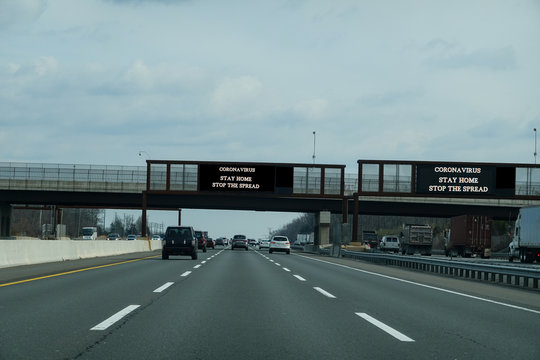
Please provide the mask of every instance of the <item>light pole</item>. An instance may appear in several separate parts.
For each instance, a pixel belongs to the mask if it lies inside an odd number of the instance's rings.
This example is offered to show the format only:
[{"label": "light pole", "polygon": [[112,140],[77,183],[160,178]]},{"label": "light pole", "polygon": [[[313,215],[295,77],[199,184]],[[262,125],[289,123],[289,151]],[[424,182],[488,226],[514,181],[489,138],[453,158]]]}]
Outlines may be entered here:
[{"label": "light pole", "polygon": [[535,144],[534,159],[534,163],[536,164],[537,148],[537,135],[536,128],[534,128],[533,131],[534,131],[535,139]]},{"label": "light pole", "polygon": [[313,164],[315,164],[315,160],[316,156],[315,152],[316,140],[316,131],[313,131],[313,153],[312,157],[313,161]]}]

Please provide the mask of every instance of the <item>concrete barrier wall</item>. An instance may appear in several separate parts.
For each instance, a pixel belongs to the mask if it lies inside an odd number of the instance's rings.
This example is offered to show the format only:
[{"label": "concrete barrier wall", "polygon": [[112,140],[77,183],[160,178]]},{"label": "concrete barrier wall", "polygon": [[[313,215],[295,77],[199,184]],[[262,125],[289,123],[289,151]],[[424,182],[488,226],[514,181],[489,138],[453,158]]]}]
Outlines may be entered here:
[{"label": "concrete barrier wall", "polygon": [[161,241],[135,240],[137,241],[77,240],[0,240],[0,268],[5,267],[51,262],[117,255],[129,253],[151,251],[161,249]]}]

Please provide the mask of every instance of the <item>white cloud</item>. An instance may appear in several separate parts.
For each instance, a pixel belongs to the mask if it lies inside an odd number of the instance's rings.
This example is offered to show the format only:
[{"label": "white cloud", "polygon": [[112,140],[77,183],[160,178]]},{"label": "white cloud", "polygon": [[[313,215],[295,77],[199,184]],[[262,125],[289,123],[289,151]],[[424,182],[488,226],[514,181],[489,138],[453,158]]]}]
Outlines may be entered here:
[{"label": "white cloud", "polygon": [[328,107],[328,102],[326,99],[322,99],[313,99],[302,101],[298,103],[294,106],[294,111],[303,117],[311,120],[315,120],[322,119],[326,115],[326,111]]},{"label": "white cloud", "polygon": [[47,7],[47,0],[2,0],[0,3],[0,29],[6,28],[17,27],[23,28],[29,23],[35,21],[44,12]]},{"label": "white cloud", "polygon": [[262,91],[263,85],[256,77],[250,76],[242,76],[238,77],[227,77],[218,84],[212,94],[211,100],[213,111],[217,114],[223,114],[235,116],[239,116],[243,118],[248,114],[252,114],[253,111],[257,111],[254,105]]},{"label": "white cloud", "polygon": [[42,56],[35,60],[33,67],[36,74],[40,77],[55,74],[58,70],[59,66],[58,62],[54,57],[48,56]]},{"label": "white cloud", "polygon": [[442,53],[428,60],[429,63],[440,67],[453,69],[468,68],[484,68],[492,70],[513,70],[516,66],[516,61],[515,52],[512,46],[506,46],[499,48],[483,48],[470,51],[458,50],[448,51],[448,47]]}]

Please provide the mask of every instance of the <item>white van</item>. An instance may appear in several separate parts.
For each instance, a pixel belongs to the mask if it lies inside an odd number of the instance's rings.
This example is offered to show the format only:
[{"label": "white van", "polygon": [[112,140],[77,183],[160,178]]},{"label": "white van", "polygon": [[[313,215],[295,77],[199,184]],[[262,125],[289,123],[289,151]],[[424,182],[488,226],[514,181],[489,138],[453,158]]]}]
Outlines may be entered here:
[{"label": "white van", "polygon": [[380,242],[379,246],[380,250],[384,251],[388,251],[399,252],[400,246],[400,244],[399,239],[397,235],[385,235],[387,236],[383,236]]}]

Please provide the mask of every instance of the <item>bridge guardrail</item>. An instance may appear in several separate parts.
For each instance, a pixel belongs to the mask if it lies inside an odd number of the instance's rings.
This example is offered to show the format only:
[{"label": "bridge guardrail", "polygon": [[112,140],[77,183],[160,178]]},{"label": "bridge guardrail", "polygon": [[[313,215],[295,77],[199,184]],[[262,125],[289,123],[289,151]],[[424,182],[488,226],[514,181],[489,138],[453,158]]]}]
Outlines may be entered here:
[{"label": "bridge guardrail", "polygon": [[[410,257],[380,253],[364,252],[357,252],[345,250],[341,250],[341,256],[358,260],[369,261],[375,263],[401,267],[444,275],[504,284],[519,286],[526,288],[539,289],[540,270],[532,268],[463,262],[422,257]],[[319,254],[329,255],[329,249],[319,250]]]},{"label": "bridge guardrail", "polygon": [[[32,190],[55,191],[82,191],[140,193],[146,189],[147,175],[147,166],[141,166],[70,164],[28,163],[6,162],[0,162],[0,190]],[[174,165],[171,174],[171,189],[197,191],[197,165],[186,165],[179,170],[181,165]],[[165,170],[157,168],[152,170],[151,185],[153,189],[165,189],[167,171],[165,166]],[[356,174],[344,174],[344,194],[350,197],[357,189],[358,180]],[[335,179],[329,177],[325,180],[329,187],[340,185],[331,181]],[[321,175],[313,177],[310,181],[319,184],[322,180]],[[295,183],[300,183],[307,180],[301,177],[295,177]],[[188,174],[190,179],[185,178]]]}]

